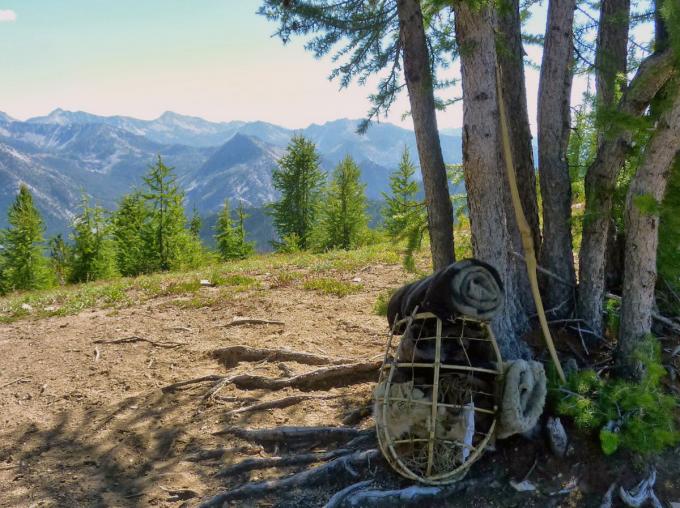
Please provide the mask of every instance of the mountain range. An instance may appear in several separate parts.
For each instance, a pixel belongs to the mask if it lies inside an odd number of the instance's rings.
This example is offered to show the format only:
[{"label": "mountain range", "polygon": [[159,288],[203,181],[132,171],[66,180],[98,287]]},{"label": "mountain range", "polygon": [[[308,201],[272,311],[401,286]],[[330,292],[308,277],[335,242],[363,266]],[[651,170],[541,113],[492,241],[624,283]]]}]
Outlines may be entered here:
[{"label": "mountain range", "polygon": [[[345,155],[351,155],[359,165],[369,199],[378,200],[389,185],[389,175],[398,165],[404,146],[408,147],[415,161],[417,157],[414,132],[388,123],[374,123],[363,136],[356,133],[359,120],[341,119],[294,130],[264,122],[213,122],[168,111],[153,121],[121,116],[102,116],[58,109],[47,115],[19,122],[0,111],[0,228],[6,225],[6,211],[22,182],[28,185],[46,222],[49,234],[66,231],[84,193],[106,208],[114,209],[119,198],[141,183],[149,165],[161,154],[166,164],[174,167],[185,193],[187,210],[196,209],[202,216],[209,217],[217,213],[225,198],[243,201],[250,209],[257,209],[278,198],[270,176],[292,136],[298,133],[314,141],[320,154],[323,170],[330,171]],[[461,156],[460,131],[449,130],[440,134],[446,163],[459,163]]]}]

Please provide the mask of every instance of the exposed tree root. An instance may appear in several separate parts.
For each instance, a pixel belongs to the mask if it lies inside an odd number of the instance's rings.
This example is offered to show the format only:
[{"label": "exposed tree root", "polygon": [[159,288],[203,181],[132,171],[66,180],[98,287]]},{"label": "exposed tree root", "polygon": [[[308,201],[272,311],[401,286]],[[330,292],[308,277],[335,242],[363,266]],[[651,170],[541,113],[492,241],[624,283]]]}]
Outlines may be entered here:
[{"label": "exposed tree root", "polygon": [[200,462],[202,461],[219,459],[226,455],[233,454],[241,454],[252,455],[262,451],[262,447],[248,446],[239,446],[239,447],[207,449],[202,449],[186,456],[181,460],[189,462]]},{"label": "exposed tree root", "polygon": [[253,348],[243,345],[236,345],[219,349],[212,352],[212,357],[217,359],[222,362],[225,366],[232,366],[244,361],[251,362],[265,360],[275,362],[290,361],[310,365],[336,365],[352,363],[353,359],[332,358],[305,352],[300,352],[284,349],[267,349]]},{"label": "exposed tree root", "polygon": [[150,344],[153,346],[163,348],[176,348],[181,346],[186,345],[186,343],[180,342],[168,342],[154,341],[143,337],[135,336],[131,336],[126,338],[116,339],[111,340],[99,339],[92,342],[95,344],[125,344],[139,342],[145,342]]},{"label": "exposed tree root", "polygon": [[220,507],[229,501],[246,498],[250,501],[263,497],[274,492],[310,485],[317,486],[330,480],[336,481],[349,476],[357,479],[360,473],[354,468],[365,468],[370,467],[370,462],[379,459],[380,455],[378,450],[373,449],[354,453],[340,457],[320,466],[300,472],[286,478],[246,484],[233,490],[221,493],[201,504],[200,508],[207,508]]},{"label": "exposed tree root", "polygon": [[342,422],[345,425],[356,425],[366,418],[372,415],[373,411],[373,404],[368,404],[353,410],[344,416]]},{"label": "exposed tree root", "polygon": [[288,378],[280,378],[276,379],[248,374],[241,374],[229,378],[225,384],[232,384],[241,389],[258,389],[279,390],[285,388],[294,388],[307,391],[324,389],[335,386],[346,386],[360,383],[375,379],[377,373],[382,363],[381,361],[375,361],[331,366],[318,369]]},{"label": "exposed tree root", "polygon": [[253,324],[263,324],[282,325],[286,324],[282,321],[276,320],[272,320],[257,318],[234,318],[231,322],[221,325],[221,327],[228,327],[244,325]]},{"label": "exposed tree root", "polygon": [[209,375],[201,377],[183,381],[174,383],[163,387],[161,389],[162,392],[167,393],[174,391],[179,388],[190,385],[199,383],[221,381],[225,377],[218,375]]},{"label": "exposed tree root", "polygon": [[323,396],[301,395],[294,395],[279,399],[261,402],[229,411],[224,415],[233,415],[270,409],[279,408],[285,408],[307,400],[326,400],[341,397],[343,395]]},{"label": "exposed tree root", "polygon": [[222,469],[215,474],[216,477],[227,477],[257,469],[262,469],[276,467],[284,467],[300,465],[305,465],[317,462],[327,461],[351,453],[350,449],[338,449],[321,453],[312,453],[298,454],[279,457],[258,458],[246,459],[236,464]]},{"label": "exposed tree root", "polygon": [[350,427],[288,427],[284,426],[267,429],[245,429],[233,426],[213,433],[213,435],[222,435],[227,434],[235,436],[248,441],[253,441],[262,443],[283,442],[290,444],[304,442],[325,443],[341,441],[357,437],[363,431]]},{"label": "exposed tree root", "polygon": [[348,508],[353,507],[379,508],[406,507],[433,506],[443,504],[442,501],[453,494],[457,493],[479,484],[489,484],[492,480],[491,476],[486,477],[463,480],[447,486],[426,486],[414,485],[407,488],[396,490],[362,490],[362,486],[352,489],[353,485],[343,490],[345,494],[339,497],[341,491],[329,501],[325,508]]}]

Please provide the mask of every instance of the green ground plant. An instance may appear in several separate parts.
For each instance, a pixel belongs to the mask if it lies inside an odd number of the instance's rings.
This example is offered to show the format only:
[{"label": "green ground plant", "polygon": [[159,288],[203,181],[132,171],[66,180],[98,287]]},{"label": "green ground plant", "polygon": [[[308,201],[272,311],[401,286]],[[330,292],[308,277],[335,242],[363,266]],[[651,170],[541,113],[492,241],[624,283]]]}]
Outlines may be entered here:
[{"label": "green ground plant", "polygon": [[666,371],[660,361],[660,346],[656,339],[649,337],[641,345],[636,354],[638,360],[644,365],[645,375],[639,383],[616,378],[602,378],[593,370],[576,371],[569,375],[566,384],[560,384],[554,370],[550,374],[550,401],[557,414],[570,417],[578,429],[598,435],[602,450],[607,456],[622,448],[645,456],[656,454],[679,443],[680,437],[674,415],[678,402],[677,398],[665,392],[661,383]]}]

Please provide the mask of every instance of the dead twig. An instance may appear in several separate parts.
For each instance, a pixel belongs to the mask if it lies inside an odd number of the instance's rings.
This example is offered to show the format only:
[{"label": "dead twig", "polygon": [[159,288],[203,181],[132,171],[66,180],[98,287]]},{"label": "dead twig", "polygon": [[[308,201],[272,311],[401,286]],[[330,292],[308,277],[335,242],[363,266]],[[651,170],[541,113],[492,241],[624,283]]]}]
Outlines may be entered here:
[{"label": "dead twig", "polygon": [[332,358],[305,352],[301,352],[284,349],[264,349],[254,348],[243,345],[236,345],[219,349],[212,352],[211,356],[220,361],[227,366],[233,366],[243,361],[254,362],[263,360],[277,362],[293,361],[298,363],[310,365],[335,365],[351,363],[354,360],[345,358]]},{"label": "dead twig", "polygon": [[277,468],[301,465],[327,461],[351,453],[350,449],[338,449],[321,453],[309,453],[292,455],[279,457],[257,458],[247,459],[242,461],[237,464],[223,468],[215,474],[215,477],[226,477],[244,473],[256,469]]},{"label": "dead twig", "polygon": [[240,499],[254,500],[276,491],[291,489],[306,485],[317,486],[330,480],[336,481],[344,477],[350,476],[355,479],[360,473],[353,468],[370,467],[370,462],[380,458],[379,450],[373,449],[354,453],[336,458],[325,464],[293,475],[285,478],[246,484],[233,490],[224,492],[217,495],[200,505],[200,508],[210,508],[223,506],[225,502]]},{"label": "dead twig", "polygon": [[93,341],[93,344],[125,344],[139,342],[145,342],[151,344],[152,346],[164,348],[176,348],[187,344],[186,343],[172,342],[164,342],[154,341],[143,337],[137,336],[131,336],[126,338],[116,339],[110,340],[100,339]]},{"label": "dead twig", "polygon": [[6,383],[2,385],[0,385],[0,389],[10,386],[14,384],[26,381],[28,381],[28,378],[19,378],[12,381]]},{"label": "dead twig", "polygon": [[100,351],[98,347],[95,347],[95,352],[94,361],[95,363],[99,361],[100,357]]}]

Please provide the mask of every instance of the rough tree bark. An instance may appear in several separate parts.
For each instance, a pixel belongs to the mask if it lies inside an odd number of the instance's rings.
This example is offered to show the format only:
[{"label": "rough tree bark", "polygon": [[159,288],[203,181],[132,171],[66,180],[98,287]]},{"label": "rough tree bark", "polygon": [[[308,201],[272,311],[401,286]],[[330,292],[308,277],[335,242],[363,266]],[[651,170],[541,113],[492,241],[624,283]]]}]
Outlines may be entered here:
[{"label": "rough tree bark", "polygon": [[425,35],[420,0],[397,0],[397,6],[403,52],[404,74],[409,97],[421,170],[423,179],[428,216],[428,225],[433,263],[435,271],[454,262],[453,216],[445,165],[443,159],[437,125],[430,58]]},{"label": "rough tree bark", "polygon": [[680,152],[680,92],[675,85],[672,106],[662,114],[652,137],[646,146],[642,162],[630,186],[626,204],[626,252],[619,341],[617,355],[617,362],[621,372],[632,377],[638,377],[641,372],[634,362],[633,353],[640,340],[651,331],[652,312],[656,279],[656,262],[658,239],[659,215],[655,208],[663,201],[671,165]]},{"label": "rough tree bark", "polygon": [[573,288],[576,282],[572,244],[571,221],[571,184],[566,154],[568,145],[570,129],[570,98],[573,73],[573,23],[576,0],[551,0],[549,4],[539,85],[538,110],[538,149],[540,185],[543,207],[543,241],[538,262],[568,284],[544,276],[542,281],[543,297],[548,318],[556,319],[568,317],[574,308]]},{"label": "rough tree bark", "polygon": [[525,309],[518,297],[516,266],[511,259],[510,249],[512,245],[506,208],[506,182],[500,150],[499,125],[496,84],[495,11],[489,6],[475,8],[464,0],[453,5],[456,12],[456,36],[460,51],[464,111],[463,124],[463,164],[470,217],[473,249],[476,257],[491,264],[499,270],[505,287],[505,309],[494,321],[493,326],[504,357],[513,359],[524,354],[520,337],[528,328],[528,321]]},{"label": "rough tree bark", "polygon": [[[598,149],[596,157],[588,169],[585,180],[586,198],[586,207],[583,228],[582,242],[579,259],[578,315],[593,330],[599,333],[602,329],[602,320],[605,283],[605,252],[612,205],[612,198],[617,176],[630,150],[632,133],[624,128],[618,128],[618,131],[612,132],[606,137]],[[648,106],[652,99],[673,74],[673,56],[670,50],[648,56],[642,63],[619,103],[617,109],[620,113],[633,116],[640,116]]]},{"label": "rough tree bark", "polygon": [[[600,23],[596,45],[595,67],[596,83],[596,104],[599,111],[605,111],[615,105],[615,99],[617,91],[617,81],[626,74],[627,66],[627,52],[630,16],[630,0],[603,0],[600,6]],[[605,269],[605,287],[610,291],[620,290],[623,274],[623,249],[624,245],[623,232],[616,228],[614,222],[610,221],[608,228],[608,237],[606,246]],[[598,130],[598,146],[602,144],[608,127],[602,124]]]},{"label": "rough tree bark", "polygon": [[[540,250],[541,241],[537,200],[536,179],[533,154],[532,137],[528,115],[523,57],[524,49],[522,44],[519,0],[511,0],[499,15],[498,23],[499,33],[497,40],[497,57],[501,70],[502,90],[503,98],[508,114],[508,125],[512,142],[512,152],[517,178],[518,188],[523,207],[524,214],[531,229],[537,258]],[[534,313],[534,303],[524,261],[514,256],[511,261],[516,265],[513,269],[518,276],[518,296],[529,313]],[[512,247],[514,252],[522,253],[522,244],[520,234],[512,209],[512,204],[509,200],[506,204],[511,233]]]}]

